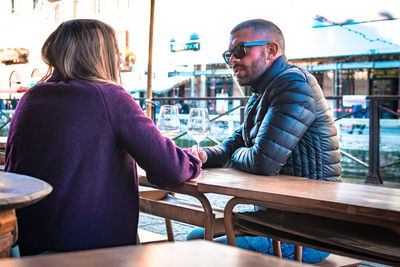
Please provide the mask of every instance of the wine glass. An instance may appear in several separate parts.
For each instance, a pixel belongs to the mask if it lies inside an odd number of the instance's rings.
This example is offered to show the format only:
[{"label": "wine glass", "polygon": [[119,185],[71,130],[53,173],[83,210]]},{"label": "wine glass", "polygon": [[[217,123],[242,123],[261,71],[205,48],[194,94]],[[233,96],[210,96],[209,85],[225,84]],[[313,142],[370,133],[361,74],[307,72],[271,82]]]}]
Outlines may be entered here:
[{"label": "wine glass", "polygon": [[180,133],[180,125],[179,114],[177,106],[173,105],[162,105],[160,111],[159,116],[156,124],[162,135],[171,139]]},{"label": "wine glass", "polygon": [[207,137],[210,132],[210,125],[208,111],[206,108],[191,108],[190,111],[188,122],[188,133],[196,142],[196,146],[192,150],[197,151],[200,143],[203,139]]}]

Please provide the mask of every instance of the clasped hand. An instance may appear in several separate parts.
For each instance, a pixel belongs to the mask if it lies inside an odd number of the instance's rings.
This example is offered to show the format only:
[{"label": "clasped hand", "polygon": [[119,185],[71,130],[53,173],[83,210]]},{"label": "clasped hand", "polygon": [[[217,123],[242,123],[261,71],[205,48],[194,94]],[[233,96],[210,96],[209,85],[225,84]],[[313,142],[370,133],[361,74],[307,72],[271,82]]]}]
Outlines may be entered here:
[{"label": "clasped hand", "polygon": [[203,149],[202,148],[194,149],[192,148],[188,148],[188,151],[193,155],[199,159],[200,159],[203,164],[207,161],[207,155]]}]

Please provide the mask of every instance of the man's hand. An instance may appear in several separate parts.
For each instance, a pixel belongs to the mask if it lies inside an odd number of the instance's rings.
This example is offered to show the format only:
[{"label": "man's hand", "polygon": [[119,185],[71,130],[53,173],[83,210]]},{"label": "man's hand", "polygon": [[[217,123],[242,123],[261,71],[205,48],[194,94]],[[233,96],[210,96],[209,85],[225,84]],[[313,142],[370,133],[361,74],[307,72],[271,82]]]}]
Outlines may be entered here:
[{"label": "man's hand", "polygon": [[198,148],[198,150],[196,150],[192,148],[188,148],[188,150],[191,154],[195,156],[201,160],[203,164],[207,161],[207,155],[203,149],[202,148]]}]

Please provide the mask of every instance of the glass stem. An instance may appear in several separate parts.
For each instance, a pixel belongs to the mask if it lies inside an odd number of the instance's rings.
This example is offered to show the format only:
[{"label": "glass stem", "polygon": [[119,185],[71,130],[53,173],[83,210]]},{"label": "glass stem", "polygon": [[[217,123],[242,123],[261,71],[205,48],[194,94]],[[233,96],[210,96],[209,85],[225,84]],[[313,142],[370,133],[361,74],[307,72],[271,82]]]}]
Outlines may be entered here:
[{"label": "glass stem", "polygon": [[192,146],[192,150],[193,152],[197,152],[199,149],[199,145],[196,141],[196,144]]}]

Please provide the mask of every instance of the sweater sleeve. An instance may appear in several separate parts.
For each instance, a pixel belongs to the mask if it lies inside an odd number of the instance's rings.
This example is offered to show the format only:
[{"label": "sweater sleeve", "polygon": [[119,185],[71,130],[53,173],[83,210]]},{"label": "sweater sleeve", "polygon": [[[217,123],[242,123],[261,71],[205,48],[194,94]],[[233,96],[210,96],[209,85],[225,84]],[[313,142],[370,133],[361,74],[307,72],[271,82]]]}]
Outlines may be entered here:
[{"label": "sweater sleeve", "polygon": [[200,160],[175,145],[169,138],[163,137],[151,119],[146,116],[140,107],[128,93],[121,87],[114,85],[109,85],[102,90],[103,95],[110,122],[118,143],[135,159],[139,166],[145,170],[149,181],[154,184],[162,186],[168,186],[175,185],[198,176],[200,172]]},{"label": "sweater sleeve", "polygon": [[314,107],[314,101],[311,93],[310,86],[307,82],[305,77],[298,72],[294,72],[283,76],[275,82],[275,85],[268,96],[269,108],[261,124],[253,146],[251,147],[242,147],[236,150],[232,156],[233,166],[238,169],[249,172],[265,175],[273,175],[278,173],[289,157],[303,135],[313,122],[315,118]]}]

